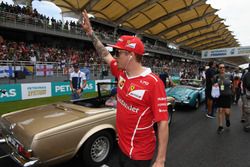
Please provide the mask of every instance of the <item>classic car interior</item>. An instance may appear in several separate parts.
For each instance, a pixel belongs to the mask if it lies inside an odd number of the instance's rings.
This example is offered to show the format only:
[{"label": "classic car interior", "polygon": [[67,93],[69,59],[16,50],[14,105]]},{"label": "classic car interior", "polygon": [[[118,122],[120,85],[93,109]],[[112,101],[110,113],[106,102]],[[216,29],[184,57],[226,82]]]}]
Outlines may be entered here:
[{"label": "classic car interior", "polygon": [[99,82],[101,83],[97,83],[97,87],[98,93],[97,97],[87,98],[85,99],[71,100],[72,103],[75,104],[87,107],[94,108],[99,108],[106,107],[105,104],[106,100],[110,98],[111,96],[111,92],[112,88],[116,87],[117,83],[115,82]]}]

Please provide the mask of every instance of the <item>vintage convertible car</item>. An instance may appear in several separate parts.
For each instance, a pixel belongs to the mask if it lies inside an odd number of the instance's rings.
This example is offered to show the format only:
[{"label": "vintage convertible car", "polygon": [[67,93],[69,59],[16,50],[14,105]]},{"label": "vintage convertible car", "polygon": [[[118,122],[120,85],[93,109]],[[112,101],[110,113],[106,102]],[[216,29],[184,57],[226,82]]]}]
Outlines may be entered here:
[{"label": "vintage convertible car", "polygon": [[[8,155],[22,166],[47,166],[69,160],[76,156],[81,158],[83,161],[83,166],[87,166],[89,167],[102,165],[107,159],[112,151],[113,145],[116,139],[115,124],[116,108],[104,106],[106,99],[110,96],[107,90],[111,83],[98,83],[98,96],[93,98],[83,99],[66,102],[62,102],[30,108],[2,115],[0,120],[1,142],[7,144],[11,153]],[[169,97],[168,102],[170,118],[172,118],[174,98]]]},{"label": "vintage convertible car", "polygon": [[200,105],[204,100],[205,102],[205,89],[204,85],[201,80],[189,79],[181,79],[180,81],[180,85],[168,88],[166,90],[167,95],[175,98],[175,101],[176,105],[185,105],[198,109]]}]

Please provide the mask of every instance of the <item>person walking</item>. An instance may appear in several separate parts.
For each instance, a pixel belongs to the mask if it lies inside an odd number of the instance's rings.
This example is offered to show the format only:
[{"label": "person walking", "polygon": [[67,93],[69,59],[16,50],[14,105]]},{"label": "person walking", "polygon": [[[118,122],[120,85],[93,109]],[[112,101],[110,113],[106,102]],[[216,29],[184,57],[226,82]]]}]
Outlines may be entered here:
[{"label": "person walking", "polygon": [[162,81],[165,87],[165,88],[172,87],[174,84],[171,78],[171,77],[168,72],[169,71],[167,66],[165,66],[164,65],[163,70],[159,75],[159,77]]},{"label": "person walking", "polygon": [[233,77],[233,82],[232,86],[233,96],[232,95],[233,99],[232,99],[234,104],[238,104],[238,100],[240,99],[241,88],[240,84],[241,86],[241,72],[240,74],[239,69],[237,69],[234,74]]},{"label": "person walking", "polygon": [[119,163],[121,167],[149,167],[156,148],[156,136],[153,127],[154,123],[157,122],[158,130],[158,145],[156,153],[156,158],[152,166],[155,167],[164,167],[166,155],[169,131],[168,122],[168,118],[167,101],[163,83],[157,75],[153,73],[150,68],[143,67],[141,63],[144,52],[144,45],[140,39],[134,36],[124,35],[119,38],[115,45],[109,45],[116,49],[115,54],[116,58],[113,57],[104,46],[95,34],[89,20],[87,11],[82,12],[83,18],[82,26],[87,35],[90,37],[97,52],[110,67],[112,74],[118,79],[117,92],[117,104],[116,127],[118,135],[119,155]]},{"label": "person walking", "polygon": [[75,63],[76,64],[73,64],[74,71],[70,74],[70,86],[72,93],[72,100],[74,100],[79,99],[82,95],[83,90],[86,85],[86,78],[85,73],[81,72],[80,69],[79,64]]},{"label": "person walking", "polygon": [[216,73],[215,66],[216,68],[216,65],[214,61],[210,61],[208,65],[209,65],[209,67],[206,71],[205,73],[206,81],[205,95],[206,99],[206,105],[207,111],[206,116],[209,118],[215,118],[214,111],[214,103],[213,105],[214,101],[212,95],[211,97],[212,85],[214,81],[214,77]]},{"label": "person walking", "polygon": [[243,89],[242,102],[242,115],[241,122],[245,123],[244,128],[244,129],[246,132],[250,132],[250,65],[249,63],[248,72],[245,73],[242,80]]},{"label": "person walking", "polygon": [[218,124],[219,126],[217,130],[217,133],[220,134],[224,131],[223,122],[225,116],[225,118],[227,127],[230,127],[230,115],[231,101],[232,93],[231,82],[232,82],[230,78],[231,78],[230,75],[226,74],[225,72],[225,68],[224,64],[219,64],[219,74],[216,75],[214,84],[217,86],[219,86],[220,94],[220,95],[217,101],[218,115]]}]

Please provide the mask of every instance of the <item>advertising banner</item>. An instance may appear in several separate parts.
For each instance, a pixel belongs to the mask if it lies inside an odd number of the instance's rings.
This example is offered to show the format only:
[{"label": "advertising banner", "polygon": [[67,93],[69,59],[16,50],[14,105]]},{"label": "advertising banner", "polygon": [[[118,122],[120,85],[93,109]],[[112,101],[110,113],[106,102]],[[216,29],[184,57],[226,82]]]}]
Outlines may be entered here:
[{"label": "advertising banner", "polygon": [[[0,85],[0,89],[2,90],[6,90],[6,93],[0,93],[0,102],[14,101],[21,100],[37,98],[48,97],[54,96],[69,95],[71,94],[70,83],[71,82],[48,82],[46,83],[38,83],[20,84]],[[107,79],[103,80],[91,80],[87,81],[87,85],[84,89],[83,93],[89,93],[96,92],[97,88],[96,84],[100,82],[111,82],[109,81],[115,82],[115,80],[113,79]],[[109,86],[105,85],[100,89],[105,90],[109,90],[112,88]]]},{"label": "advertising banner", "polygon": [[[51,87],[52,91],[52,96],[56,96],[67,95],[71,94],[70,83],[71,82],[53,82],[51,83],[52,89]],[[85,88],[84,89],[83,93],[95,92],[95,82],[94,80],[90,80],[86,82],[88,83],[87,84]]]},{"label": "advertising banner", "polygon": [[40,98],[45,97],[50,97],[51,95],[51,83],[47,82],[49,83],[38,83],[26,84],[22,84],[21,86],[22,94],[22,98],[23,100],[26,99]]},{"label": "advertising banner", "polygon": [[237,47],[229,48],[225,48],[210,50],[206,50],[202,51],[202,58],[218,58],[229,57],[246,56],[250,56],[250,46],[246,47]]},{"label": "advertising banner", "polygon": [[84,89],[83,93],[88,93],[95,92],[95,80],[88,80],[87,83],[86,87]]},{"label": "advertising banner", "polygon": [[71,82],[52,82],[51,84],[52,96],[56,96],[67,95],[71,94],[70,83]]},{"label": "advertising banner", "polygon": [[5,93],[1,93],[0,91],[0,102],[4,102],[13,101],[21,100],[22,99],[21,90],[21,84],[11,84],[7,85],[0,85],[0,89],[3,90],[7,91]]}]

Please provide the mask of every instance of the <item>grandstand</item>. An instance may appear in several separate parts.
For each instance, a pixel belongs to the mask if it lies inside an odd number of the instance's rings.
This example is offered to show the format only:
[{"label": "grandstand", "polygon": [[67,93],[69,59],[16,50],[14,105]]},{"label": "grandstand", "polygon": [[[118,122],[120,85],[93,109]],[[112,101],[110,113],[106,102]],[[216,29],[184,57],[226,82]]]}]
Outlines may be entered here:
[{"label": "grandstand", "polygon": [[[163,66],[168,66],[170,70],[170,74],[178,76],[181,72],[194,76],[199,73],[199,69],[204,68],[206,61],[201,58],[201,50],[206,49],[215,48],[214,44],[220,47],[233,46],[239,46],[235,39],[219,17],[215,14],[216,10],[202,0],[194,0],[191,4],[184,0],[179,1],[173,6],[172,1],[144,1],[132,2],[126,5],[118,3],[120,1],[110,1],[113,3],[108,4],[103,1],[84,1],[76,7],[72,0],[62,5],[61,1],[55,1],[56,5],[62,9],[64,15],[68,15],[74,11],[80,11],[78,7],[88,9],[95,17],[92,21],[95,30],[103,43],[114,43],[121,34],[139,35],[145,44],[147,55],[144,56],[143,63],[152,68],[154,72],[160,73]],[[63,81],[68,80],[68,74],[71,69],[71,64],[80,61],[82,67],[87,67],[90,71],[90,79],[97,79],[112,78],[108,72],[108,68],[102,61],[95,51],[89,39],[82,30],[79,22],[63,22],[38,13],[36,9],[31,8],[31,1],[15,0],[17,4],[23,2],[29,2],[23,7],[10,5],[2,2],[0,5],[0,35],[2,38],[0,52],[0,65],[5,68],[0,69],[0,83],[14,83],[54,81]],[[26,75],[14,77],[13,73],[20,70]],[[120,9],[121,13],[110,12],[113,8]],[[168,46],[173,43],[180,47],[174,49]],[[235,67],[234,63],[227,63],[228,66]],[[206,26],[201,22],[205,20]],[[159,16],[152,14],[156,12]],[[185,18],[187,14],[191,17]],[[206,47],[212,43],[211,47]],[[66,4],[72,4],[66,7]],[[27,78],[21,80],[18,78]],[[174,16],[178,16],[179,20]]]}]

